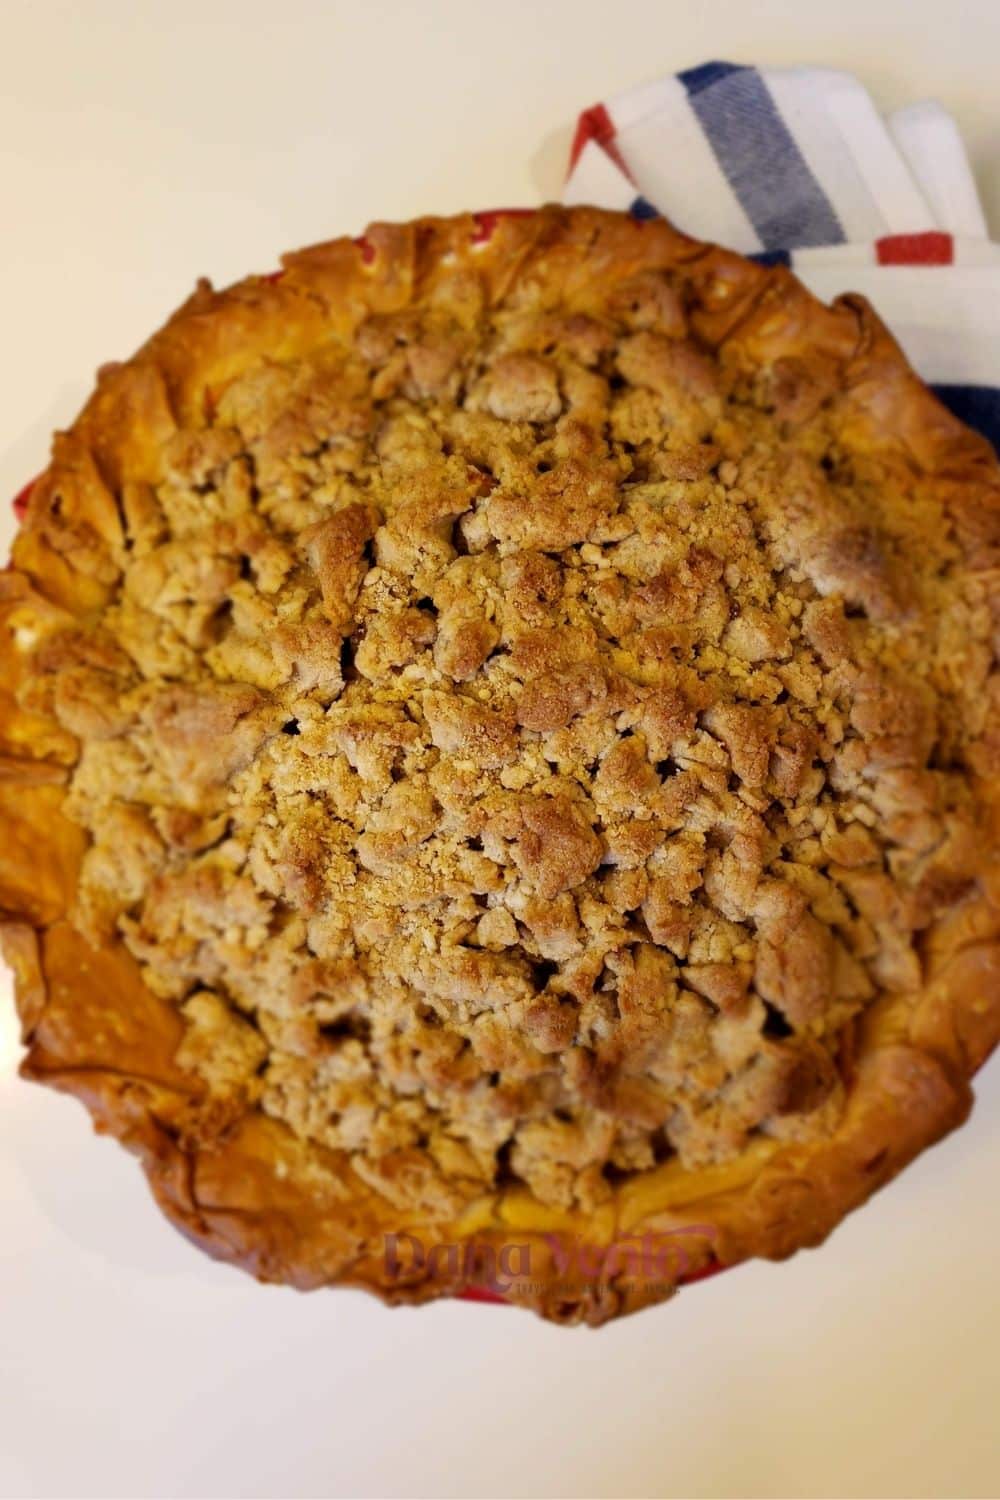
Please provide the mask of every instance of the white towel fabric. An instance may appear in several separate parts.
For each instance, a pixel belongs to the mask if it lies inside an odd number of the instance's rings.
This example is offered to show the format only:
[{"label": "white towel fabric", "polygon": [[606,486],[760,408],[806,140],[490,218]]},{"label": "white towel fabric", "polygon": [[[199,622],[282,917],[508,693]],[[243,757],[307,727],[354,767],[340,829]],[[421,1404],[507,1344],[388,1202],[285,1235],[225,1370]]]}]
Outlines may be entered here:
[{"label": "white towel fabric", "polygon": [[955,121],[939,103],[922,101],[883,119],[862,84],[849,74],[822,68],[763,69],[713,62],[632,90],[584,111],[579,120],[563,201],[627,210],[642,218],[664,214],[685,231],[763,260],[788,264],[825,301],[848,289],[866,294],[893,330],[915,366],[951,408],[1000,447],[1000,247],[990,241],[970,165]]},{"label": "white towel fabric", "polygon": [[922,101],[902,108],[888,117],[887,124],[892,138],[921,189],[939,227],[957,237],[987,239],[988,232],[978,192],[964,145],[954,118],[937,101]]}]

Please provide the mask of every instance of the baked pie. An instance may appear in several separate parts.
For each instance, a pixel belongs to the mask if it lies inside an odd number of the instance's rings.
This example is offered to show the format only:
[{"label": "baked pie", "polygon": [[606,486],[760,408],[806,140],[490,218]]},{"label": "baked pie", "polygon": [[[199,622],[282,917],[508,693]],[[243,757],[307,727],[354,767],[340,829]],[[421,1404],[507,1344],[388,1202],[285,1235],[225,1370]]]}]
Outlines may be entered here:
[{"label": "baked pie", "polygon": [[847,1212],[968,1113],[971,1076],[1000,1036],[1000,891],[995,836],[1000,766],[1000,680],[993,655],[1000,601],[1000,469],[991,448],[939,406],[861,297],[822,306],[789,274],[615,213],[553,208],[386,225],[286,256],[283,270],[216,293],[206,282],[130,361],[101,370],[95,392],[32,490],[2,589],[0,900],[27,1050],[24,1076],[74,1094],[142,1163],[161,1208],[208,1253],[301,1289],[346,1282],[400,1303],[491,1290],[557,1320],[599,1323],[669,1295],[676,1284],[751,1256],[781,1257],[822,1240]]}]

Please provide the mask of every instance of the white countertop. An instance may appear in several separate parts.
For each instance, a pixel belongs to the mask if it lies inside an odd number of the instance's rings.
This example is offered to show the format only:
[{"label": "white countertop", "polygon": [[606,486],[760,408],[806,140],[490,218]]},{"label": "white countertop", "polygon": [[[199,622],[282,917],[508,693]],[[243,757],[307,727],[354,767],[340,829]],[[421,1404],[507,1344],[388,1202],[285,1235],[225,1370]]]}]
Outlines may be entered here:
[{"label": "white countertop", "polygon": [[[781,1266],[753,1265],[688,1290],[672,1304],[594,1333],[553,1329],[522,1313],[462,1304],[391,1313],[358,1293],[299,1295],[267,1288],[203,1259],[159,1219],[129,1158],[92,1136],[78,1105],[17,1081],[11,1006],[0,993],[0,1494],[7,1496],[991,1496],[1000,1492],[994,1340],[1000,1348],[1000,1307],[994,1263],[1000,1244],[1000,1063],[986,1067],[971,1125],[922,1159],[820,1250]],[[981,0],[839,0],[833,4],[735,0],[463,0],[171,0],[6,0],[0,56],[0,169],[3,200],[0,494],[12,493],[45,463],[48,431],[72,418],[99,363],[128,353],[204,273],[221,282],[274,264],[279,251],[384,217],[537,201],[556,194],[572,121],[579,109],[637,81],[714,57],[757,62],[820,62],[856,70],[885,108],[934,93],[954,111],[967,137],[994,228],[1000,228],[1000,8]]]}]

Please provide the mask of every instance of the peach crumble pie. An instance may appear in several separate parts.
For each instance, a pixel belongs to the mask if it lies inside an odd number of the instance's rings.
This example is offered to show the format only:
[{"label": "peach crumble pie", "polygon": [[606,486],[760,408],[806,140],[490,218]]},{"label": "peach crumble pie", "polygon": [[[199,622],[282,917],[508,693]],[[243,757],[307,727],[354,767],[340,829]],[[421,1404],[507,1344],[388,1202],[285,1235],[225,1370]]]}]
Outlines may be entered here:
[{"label": "peach crumble pie", "polygon": [[[621,1254],[566,1272],[558,1236],[602,1247],[659,1235],[683,1240],[685,1274],[817,1243],[853,1207],[967,1114],[972,1074],[1000,1035],[1000,902],[994,821],[1000,765],[1000,683],[994,654],[1000,593],[1000,470],[991,448],[938,406],[862,298],[821,306],[791,275],[615,213],[548,208],[529,215],[420,220],[287,255],[282,273],[196,293],[131,360],[109,368],[35,487],[0,590],[0,902],[32,1078],[73,1093],[141,1160],[166,1214],[209,1253],[302,1288],[347,1282],[407,1302],[479,1288],[504,1245],[526,1250],[504,1294],[554,1319],[598,1323],[668,1295],[682,1274],[661,1256],[655,1278]],[[386,1236],[396,1244],[465,1247],[388,1266]]]}]

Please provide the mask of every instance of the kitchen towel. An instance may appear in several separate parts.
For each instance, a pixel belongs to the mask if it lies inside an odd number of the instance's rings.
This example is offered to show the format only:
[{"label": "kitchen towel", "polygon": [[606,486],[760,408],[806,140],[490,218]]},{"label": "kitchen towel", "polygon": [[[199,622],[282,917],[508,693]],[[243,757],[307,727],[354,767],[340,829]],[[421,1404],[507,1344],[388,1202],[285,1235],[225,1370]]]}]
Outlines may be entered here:
[{"label": "kitchen towel", "polygon": [[631,211],[637,218],[664,215],[687,233],[728,246],[763,262],[787,264],[825,301],[848,289],[867,296],[896,335],[913,364],[952,410],[1000,446],[1000,247],[990,241],[971,169],[956,124],[941,104],[921,101],[883,119],[859,79],[835,70],[815,67],[768,69],[713,61],[640,87],[584,110],[577,125],[563,200]]}]

